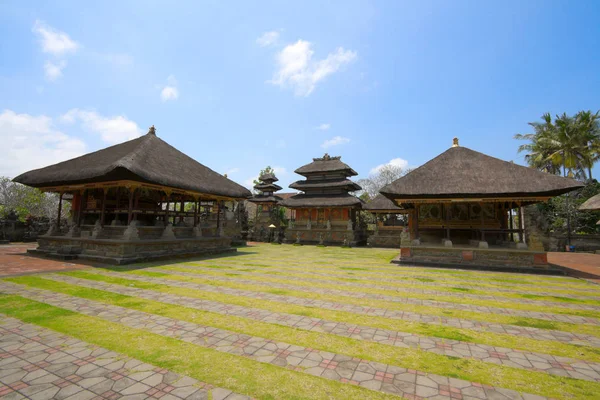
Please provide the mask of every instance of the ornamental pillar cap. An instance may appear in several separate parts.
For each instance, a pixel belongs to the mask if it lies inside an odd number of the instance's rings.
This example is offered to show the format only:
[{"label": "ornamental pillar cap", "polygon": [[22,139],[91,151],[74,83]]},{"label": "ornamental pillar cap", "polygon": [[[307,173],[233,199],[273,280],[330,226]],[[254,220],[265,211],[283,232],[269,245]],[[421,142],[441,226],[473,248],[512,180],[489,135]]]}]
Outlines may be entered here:
[{"label": "ornamental pillar cap", "polygon": [[459,147],[459,139],[456,137],[453,138],[453,143],[452,147]]}]

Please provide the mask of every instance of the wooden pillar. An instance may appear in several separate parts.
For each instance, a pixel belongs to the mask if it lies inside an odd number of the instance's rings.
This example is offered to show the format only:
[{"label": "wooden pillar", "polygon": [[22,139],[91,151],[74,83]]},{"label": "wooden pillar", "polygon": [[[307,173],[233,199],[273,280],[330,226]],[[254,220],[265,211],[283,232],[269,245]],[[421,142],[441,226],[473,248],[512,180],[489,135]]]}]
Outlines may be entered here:
[{"label": "wooden pillar", "polygon": [[217,201],[217,236],[219,236],[220,224],[220,220],[221,206],[221,202],[219,201]]},{"label": "wooden pillar", "polygon": [[180,202],[180,215],[179,222],[183,222],[184,218],[184,215],[183,215],[185,207],[184,205],[185,203],[182,197],[182,200]]},{"label": "wooden pillar", "polygon": [[520,201],[518,204],[519,224],[519,242],[523,243],[525,242],[524,233],[524,229],[523,212]]},{"label": "wooden pillar", "polygon": [[414,221],[413,225],[414,227],[415,235],[414,239],[420,239],[419,232],[419,205],[417,204],[415,205],[414,216]]},{"label": "wooden pillar", "polygon": [[129,188],[129,195],[128,214],[128,225],[131,223],[133,215],[133,204],[135,188]]},{"label": "wooden pillar", "polygon": [[63,192],[60,192],[59,194],[59,198],[57,214],[56,227],[56,231],[59,232],[60,230],[60,225],[62,209],[62,206]]},{"label": "wooden pillar", "polygon": [[[134,190],[134,209],[138,210],[140,192],[136,190]],[[133,220],[137,220],[137,213],[133,213]]]},{"label": "wooden pillar", "polygon": [[196,200],[194,203],[194,218],[193,225],[195,228],[198,224],[198,220],[197,222],[198,216],[198,209],[199,201]]},{"label": "wooden pillar", "polygon": [[445,213],[446,229],[446,239],[449,240],[450,240],[450,229],[449,224],[450,226],[450,205],[448,204],[443,204],[444,209]]},{"label": "wooden pillar", "polygon": [[164,220],[165,225],[168,225],[169,221],[169,216],[170,198],[171,194],[170,193],[166,193],[166,204]]},{"label": "wooden pillar", "polygon": [[88,190],[83,190],[83,191],[79,198],[79,207],[77,217],[77,226],[80,227],[81,225],[82,218],[83,214],[83,207],[85,198],[87,191]]},{"label": "wooden pillar", "polygon": [[100,223],[101,227],[104,227],[105,221],[105,215],[106,201],[108,188],[103,188],[103,194],[101,212],[100,219]]},{"label": "wooden pillar", "polygon": [[485,241],[485,236],[484,225],[485,227],[484,218],[484,212],[483,203],[480,203],[481,213],[481,241]]}]

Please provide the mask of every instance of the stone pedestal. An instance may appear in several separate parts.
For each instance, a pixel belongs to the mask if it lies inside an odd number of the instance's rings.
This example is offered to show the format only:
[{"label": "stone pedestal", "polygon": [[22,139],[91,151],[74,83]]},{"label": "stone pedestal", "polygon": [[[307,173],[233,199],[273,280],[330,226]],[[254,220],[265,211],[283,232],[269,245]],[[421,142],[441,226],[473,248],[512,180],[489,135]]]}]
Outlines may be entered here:
[{"label": "stone pedestal", "polygon": [[99,237],[102,233],[102,229],[103,230],[99,220],[97,220],[95,224],[91,234],[91,238],[95,239]]},{"label": "stone pedestal", "polygon": [[453,247],[453,244],[451,240],[446,239],[442,239],[442,245],[445,247]]},{"label": "stone pedestal", "polygon": [[478,248],[483,249],[488,249],[489,247],[488,242],[484,241],[479,241],[478,244]]},{"label": "stone pedestal", "polygon": [[74,238],[82,236],[81,235],[81,229],[76,225],[72,225],[69,230],[65,236],[66,237]]},{"label": "stone pedestal", "polygon": [[198,226],[197,226],[193,228],[193,236],[196,237],[202,237],[203,235],[202,229]]},{"label": "stone pedestal", "polygon": [[415,239],[411,241],[411,246],[420,246],[421,244],[420,239]]},{"label": "stone pedestal", "polygon": [[520,249],[523,250],[528,249],[528,248],[527,244],[520,242],[518,243],[516,243],[516,249]]}]

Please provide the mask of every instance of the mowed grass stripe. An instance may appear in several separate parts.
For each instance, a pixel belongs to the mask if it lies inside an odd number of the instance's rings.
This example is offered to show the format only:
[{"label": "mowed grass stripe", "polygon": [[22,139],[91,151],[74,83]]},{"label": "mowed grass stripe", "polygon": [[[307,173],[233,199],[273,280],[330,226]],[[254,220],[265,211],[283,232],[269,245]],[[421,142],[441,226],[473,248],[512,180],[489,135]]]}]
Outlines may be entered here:
[{"label": "mowed grass stripe", "polygon": [[[147,271],[136,270],[124,273],[135,275],[207,285],[218,287],[224,287],[260,293],[264,292],[293,297],[374,308],[403,311],[426,315],[502,324],[561,331],[600,337],[600,330],[597,326],[545,320],[527,317],[514,316],[471,311],[455,310],[429,306],[408,304],[389,301],[357,298],[348,296],[319,294],[297,290],[284,289],[274,289],[268,285],[255,285],[199,278],[195,278]],[[78,276],[79,271],[74,271],[72,276]]]},{"label": "mowed grass stripe", "polygon": [[17,296],[0,295],[0,311],[4,314],[22,321],[44,327],[172,371],[221,387],[225,388],[260,399],[338,399],[343,400],[352,398],[369,399],[398,399],[398,397],[314,376],[210,349],[145,331],[128,327],[99,318],[84,315]]},{"label": "mowed grass stripe", "polygon": [[232,304],[252,308],[257,308],[277,312],[306,316],[339,322],[344,322],[369,327],[436,337],[522,350],[596,362],[600,362],[600,348],[561,343],[553,341],[529,339],[507,334],[484,332],[467,329],[460,329],[442,325],[419,323],[403,320],[374,316],[367,316],[349,312],[329,310],[313,307],[301,306],[268,300],[259,299],[170,286],[165,284],[152,283],[80,271],[76,273],[60,273],[63,275],[144,289],[186,297],[209,300],[226,304]]},{"label": "mowed grass stripe", "polygon": [[409,349],[340,337],[332,334],[310,332],[233,316],[226,316],[205,311],[138,298],[97,289],[93,289],[44,279],[39,277],[23,277],[10,280],[13,282],[51,291],[184,321],[306,347],[421,371],[514,390],[556,398],[588,397],[592,394],[600,392],[600,383],[592,382],[582,385],[580,380],[515,368],[486,363],[475,360],[445,356],[413,349]]},{"label": "mowed grass stripe", "polygon": [[[541,299],[545,297],[549,300],[554,301],[575,302],[573,303],[590,301],[600,306],[600,300],[596,299],[565,297],[566,295],[585,297],[600,297],[600,291],[592,292],[583,292],[555,286],[551,287],[511,285],[506,283],[491,284],[484,282],[485,276],[480,277],[480,282],[466,282],[462,280],[447,279],[437,274],[434,279],[426,277],[409,277],[404,274],[398,275],[387,273],[371,273],[367,267],[336,267],[340,270],[326,271],[321,270],[317,272],[303,268],[278,267],[274,265],[269,267],[254,267],[263,269],[267,272],[278,275],[301,276],[307,275],[311,277],[320,278],[324,276],[328,279],[336,280],[352,280],[360,278],[362,282],[377,284],[384,282],[389,286],[408,287],[418,289],[423,289],[454,292],[453,287],[460,287],[473,294],[489,294],[489,291],[474,289],[483,287],[494,289],[494,295],[512,297],[534,298],[525,296],[533,293]],[[170,266],[196,266],[214,268],[247,270],[250,265],[246,264],[218,263],[210,263],[188,262]],[[550,295],[549,293],[561,294],[565,296]],[[524,293],[511,293],[519,291]]]},{"label": "mowed grass stripe", "polygon": [[265,282],[288,285],[292,282],[294,286],[309,288],[318,288],[340,290],[357,293],[378,294],[400,298],[408,298],[424,300],[432,300],[460,304],[468,304],[478,306],[503,308],[526,311],[531,311],[558,314],[570,315],[593,318],[600,318],[600,305],[597,311],[563,307],[561,303],[551,306],[546,304],[524,303],[518,303],[518,299],[512,300],[508,299],[504,301],[480,299],[471,297],[467,294],[460,297],[416,293],[383,289],[368,287],[337,285],[328,280],[321,280],[321,282],[307,281],[295,275],[290,275],[288,279],[277,277],[256,276],[249,273],[239,274],[216,271],[208,269],[199,270],[192,267],[163,267],[159,269],[175,273],[180,272],[196,274],[200,277],[205,275],[216,277],[237,278],[259,282]]}]

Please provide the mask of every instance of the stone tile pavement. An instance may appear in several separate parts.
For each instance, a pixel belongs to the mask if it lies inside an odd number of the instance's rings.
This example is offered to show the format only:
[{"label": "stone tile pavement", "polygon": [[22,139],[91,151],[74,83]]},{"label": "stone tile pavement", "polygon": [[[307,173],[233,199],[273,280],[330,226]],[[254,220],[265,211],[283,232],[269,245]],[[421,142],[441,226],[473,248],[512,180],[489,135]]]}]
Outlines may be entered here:
[{"label": "stone tile pavement", "polygon": [[570,276],[580,277],[585,278],[595,283],[600,284],[600,254],[573,253],[559,252],[548,252],[548,259],[549,263],[560,266],[565,269]]},{"label": "stone tile pavement", "polygon": [[360,340],[366,340],[392,346],[417,348],[421,350],[454,357],[469,358],[516,368],[545,372],[550,374],[600,382],[600,364],[546,354],[536,353],[453,340],[444,339],[332,321],[296,315],[269,311],[174,295],[153,291],[95,281],[53,275],[52,277],[64,282],[111,292],[227,315],[231,315],[316,332],[324,332]]},{"label": "stone tile pavement", "polygon": [[[165,270],[153,267],[152,271],[205,279],[246,284],[268,285],[275,288],[281,288],[299,291],[364,299],[378,300],[423,306],[427,306],[458,310],[518,316],[554,321],[582,324],[600,325],[600,319],[573,315],[517,310],[509,308],[492,307],[441,301],[417,299],[401,296],[401,291],[397,296],[369,293],[368,288],[387,289],[383,286],[356,284],[352,286],[366,288],[366,292],[358,292],[298,285],[275,282],[263,282],[247,279],[224,276],[209,276],[200,274]],[[565,304],[564,308],[600,311],[600,306],[588,306],[576,305],[572,308],[570,304]],[[537,302],[540,307],[547,306],[556,306],[563,307],[563,303]],[[537,304],[531,301],[514,299],[522,303]],[[323,283],[323,280],[311,280],[308,282]],[[344,287],[344,282],[338,284]],[[293,281],[298,281],[294,276]],[[444,295],[442,292],[437,295]],[[253,275],[260,276],[258,273]]]},{"label": "stone tile pavement", "polygon": [[[479,331],[500,333],[540,340],[552,340],[572,344],[600,347],[600,337],[575,333],[509,325],[430,315],[401,311],[345,304],[340,302],[329,302],[318,300],[272,294],[263,292],[256,292],[209,285],[205,285],[169,280],[168,286],[181,287],[210,292],[261,299],[303,306],[307,306],[339,311],[349,312],[364,315],[378,316],[393,319],[398,319],[416,322],[449,326],[461,329],[470,329]],[[129,274],[125,276],[128,279],[160,284],[167,284],[164,279],[138,276]],[[94,271],[100,274],[124,278],[124,273],[106,272]],[[55,279],[61,279],[57,274]]]},{"label": "stone tile pavement", "polygon": [[340,382],[358,385],[365,388],[402,396],[409,400],[433,399],[438,400],[488,400],[540,400],[544,397],[447,377],[351,357],[233,332],[114,306],[43,290],[23,287],[19,285],[5,283],[1,286],[3,292],[16,294],[59,307],[115,322],[138,329],[143,329],[161,335],[171,337],[197,345],[240,356]]},{"label": "stone tile pavement", "polygon": [[108,350],[37,326],[25,324],[18,320],[0,315],[0,399],[8,400],[27,399],[36,400],[55,399],[59,400],[120,399],[204,400],[209,398],[209,392],[214,400],[241,400],[250,398],[222,388],[216,388],[204,383]]}]

